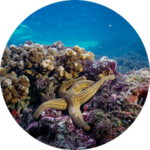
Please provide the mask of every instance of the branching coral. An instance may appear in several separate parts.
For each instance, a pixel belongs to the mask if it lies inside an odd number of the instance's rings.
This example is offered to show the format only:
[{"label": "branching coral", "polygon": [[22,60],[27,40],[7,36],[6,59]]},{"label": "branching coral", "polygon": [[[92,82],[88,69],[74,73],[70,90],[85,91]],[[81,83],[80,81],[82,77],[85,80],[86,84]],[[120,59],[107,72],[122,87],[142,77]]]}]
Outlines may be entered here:
[{"label": "branching coral", "polygon": [[21,100],[23,100],[27,97],[28,91],[29,85],[30,87],[29,80],[26,76],[23,75],[18,77],[20,78],[17,78],[17,76],[14,71],[9,74],[4,76],[1,76],[1,83],[3,95],[6,102],[7,103],[16,103]]},{"label": "branching coral", "polygon": [[59,52],[56,58],[57,60],[57,65],[56,65],[58,69],[58,72],[55,73],[54,76],[59,79],[71,79],[72,77],[74,78],[79,76],[80,72],[82,72],[84,67],[82,64],[82,61],[85,60],[89,60],[93,61],[94,59],[94,54],[90,52],[86,52],[83,48],[80,48],[79,46],[75,46],[71,49],[72,48],[67,48],[63,51],[59,51]]},{"label": "branching coral", "polygon": [[[18,47],[12,44],[9,48],[6,45],[5,47],[2,55],[2,59],[0,63],[1,68],[0,69],[0,75],[1,77],[0,82],[2,90],[2,94],[4,98],[6,103],[11,102],[11,103],[15,103],[19,101],[20,100],[24,100],[26,97],[28,93],[29,83],[29,78],[36,79],[41,79],[45,76],[52,75],[59,80],[63,79],[70,79],[76,77],[78,77],[79,73],[83,71],[83,69],[81,61],[82,60],[81,56],[85,54],[84,59],[88,60],[89,59],[93,60],[94,55],[90,52],[86,52],[83,48],[76,46],[72,48],[67,48],[59,41],[54,43],[50,46],[46,47],[46,46],[35,43],[35,45],[33,42],[29,41],[24,43],[26,44],[22,45],[18,46]],[[25,75],[21,76],[21,75],[25,73]]]},{"label": "branching coral", "polygon": [[86,52],[83,48],[76,46],[72,48],[68,48],[63,46],[62,42],[58,41],[49,46],[46,46],[35,43],[35,44],[31,42],[26,42],[23,47],[21,44],[19,47],[12,45],[8,48],[7,46],[6,48],[3,55],[2,62],[2,67],[3,67],[9,71],[22,71],[26,73],[27,74],[31,75],[36,78],[41,78],[46,75],[48,76],[51,73],[53,73],[53,76],[59,80],[69,79],[74,78],[79,76],[79,73],[83,71],[82,60],[94,60],[94,54],[90,52]]}]

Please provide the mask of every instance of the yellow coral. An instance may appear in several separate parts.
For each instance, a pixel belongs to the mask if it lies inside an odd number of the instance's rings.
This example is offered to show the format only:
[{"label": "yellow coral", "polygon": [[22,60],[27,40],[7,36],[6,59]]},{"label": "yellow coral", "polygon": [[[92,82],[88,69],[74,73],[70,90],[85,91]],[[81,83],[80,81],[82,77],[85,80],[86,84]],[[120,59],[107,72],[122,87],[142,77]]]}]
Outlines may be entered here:
[{"label": "yellow coral", "polygon": [[75,44],[74,49],[77,53],[78,50],[80,50],[80,48],[77,44],[76,46]]},{"label": "yellow coral", "polygon": [[2,90],[5,101],[7,103],[12,99],[12,95],[10,91],[9,93],[9,90],[7,88]]},{"label": "yellow coral", "polygon": [[64,53],[64,51],[62,49],[60,52],[59,50],[59,55],[63,55]]},{"label": "yellow coral", "polygon": [[20,76],[19,75],[18,82],[18,83],[22,84],[24,86],[29,87],[30,86],[29,82],[30,82],[28,78],[24,75]]},{"label": "yellow coral", "polygon": [[1,66],[5,65],[4,64],[4,59],[3,61],[2,59],[0,67]]},{"label": "yellow coral", "polygon": [[84,61],[86,59],[90,59],[90,55],[88,54],[81,54],[80,57],[80,59]]},{"label": "yellow coral", "polygon": [[83,68],[79,68],[79,72],[82,72],[83,70]]},{"label": "yellow coral", "polygon": [[35,72],[31,70],[26,70],[26,73],[31,75],[32,76],[36,75],[35,74]]},{"label": "yellow coral", "polygon": [[4,78],[4,82],[2,83],[3,85],[5,81],[6,81],[10,80],[9,85],[5,86],[10,89],[8,90],[10,90],[15,86],[16,86],[18,81],[17,76],[13,71],[12,73],[8,75],[5,77]]},{"label": "yellow coral", "polygon": [[10,60],[10,52],[8,48],[6,47],[3,54],[2,59],[3,60],[2,65],[4,68],[7,64],[8,66],[8,64]]},{"label": "yellow coral", "polygon": [[43,69],[43,71],[52,71],[54,69],[54,65],[52,61],[48,59],[46,60],[45,60],[40,64]]},{"label": "yellow coral", "polygon": [[57,50],[53,48],[49,48],[48,51],[48,55],[56,56],[57,54]]},{"label": "yellow coral", "polygon": [[76,52],[70,49],[67,49],[66,54],[68,57],[73,57],[77,55]]},{"label": "yellow coral", "polygon": [[24,67],[24,62],[21,60],[18,64],[18,68],[22,70],[23,70],[25,66]]},{"label": "yellow coral", "polygon": [[77,72],[72,72],[72,76],[76,78],[77,76],[78,78],[78,76]]},{"label": "yellow coral", "polygon": [[10,49],[16,49],[16,46],[12,44],[11,46],[10,44]]},{"label": "yellow coral", "polygon": [[78,67],[78,63],[76,62],[72,63],[74,64],[74,67]]},{"label": "yellow coral", "polygon": [[3,95],[6,102],[7,103],[17,103],[19,99],[22,100],[24,100],[26,97],[28,93],[28,89],[30,85],[29,83],[29,79],[25,76],[24,75],[20,76],[19,77],[17,80],[17,76],[14,72],[10,72],[12,73],[6,75],[3,77],[0,78],[2,79],[1,82]]},{"label": "yellow coral", "polygon": [[40,79],[41,78],[44,76],[40,73],[38,73],[37,75],[36,73],[36,78]]},{"label": "yellow coral", "polygon": [[27,58],[26,61],[27,68],[32,68],[32,64]]},{"label": "yellow coral", "polygon": [[7,73],[5,69],[6,68],[0,67],[0,76],[2,77],[6,75]]},{"label": "yellow coral", "polygon": [[40,63],[44,58],[43,55],[43,53],[39,52],[38,51],[35,47],[34,49],[31,49],[28,54],[29,58],[29,60],[36,64]]},{"label": "yellow coral", "polygon": [[18,102],[18,98],[12,98],[11,101],[13,103],[17,103]]},{"label": "yellow coral", "polygon": [[66,79],[71,79],[72,78],[72,74],[65,72],[64,75]]},{"label": "yellow coral", "polygon": [[90,59],[94,59],[94,54],[93,53],[89,51],[88,54],[90,55]]},{"label": "yellow coral", "polygon": [[59,66],[58,70],[59,72],[60,77],[62,77],[64,74],[64,67],[63,66]]},{"label": "yellow coral", "polygon": [[47,59],[51,59],[49,60],[54,61],[55,60],[53,56],[47,56],[46,60]]},{"label": "yellow coral", "polygon": [[[2,89],[5,100],[10,106],[13,102],[13,104],[18,102],[18,101],[26,99],[27,93],[28,95],[28,90],[30,85],[29,80],[26,76],[21,76],[19,75],[24,73],[28,75],[29,77],[30,78],[35,80],[46,77],[52,76],[56,78],[58,80],[67,80],[78,77],[81,73],[83,71],[84,67],[81,62],[88,59],[90,60],[94,60],[94,54],[90,52],[86,52],[85,49],[78,46],[74,46],[73,48],[64,47],[64,46],[60,41],[58,42],[53,43],[51,46],[47,45],[41,45],[37,43],[34,44],[34,43],[30,41],[29,43],[27,42],[23,45],[18,46],[12,45],[10,47],[6,47],[4,51],[1,63],[0,72],[0,78],[2,85]],[[13,70],[14,72],[11,71]]]}]

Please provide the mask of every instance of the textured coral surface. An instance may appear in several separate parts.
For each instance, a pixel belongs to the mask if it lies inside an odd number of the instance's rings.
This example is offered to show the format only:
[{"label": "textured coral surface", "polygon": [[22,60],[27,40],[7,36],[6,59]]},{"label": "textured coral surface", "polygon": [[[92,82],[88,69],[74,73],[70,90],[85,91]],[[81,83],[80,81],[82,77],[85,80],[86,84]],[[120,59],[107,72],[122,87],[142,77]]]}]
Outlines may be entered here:
[{"label": "textured coral surface", "polygon": [[[122,75],[122,74],[117,71],[117,62],[104,56],[96,61],[94,59],[94,54],[90,52],[86,52],[86,50],[78,46],[70,47],[65,47],[62,42],[58,41],[50,45],[42,45],[29,41],[22,45],[18,46],[12,45],[10,47],[6,47],[3,54],[0,70],[0,78],[2,91],[4,99],[5,100],[9,110],[14,118],[21,127],[32,136],[38,140],[49,145],[63,149],[78,150],[92,148],[107,143],[120,135],[134,122],[141,110],[146,100],[150,82],[150,68],[143,68],[139,70],[133,70]],[[95,94],[86,101],[80,108],[81,114],[84,121],[89,125],[91,129],[90,131],[86,131],[78,127],[72,119],[70,114],[67,110],[59,110],[48,107],[41,112],[38,119],[34,118],[35,110],[42,104],[54,99],[60,99],[59,90],[60,86],[65,85],[64,83],[73,79],[85,76],[91,85],[104,78],[102,77],[112,75],[116,78],[113,80],[106,80]],[[75,89],[77,93],[82,91],[85,84],[81,82],[78,88],[73,85],[70,89]],[[72,111],[71,113],[76,113]]]}]

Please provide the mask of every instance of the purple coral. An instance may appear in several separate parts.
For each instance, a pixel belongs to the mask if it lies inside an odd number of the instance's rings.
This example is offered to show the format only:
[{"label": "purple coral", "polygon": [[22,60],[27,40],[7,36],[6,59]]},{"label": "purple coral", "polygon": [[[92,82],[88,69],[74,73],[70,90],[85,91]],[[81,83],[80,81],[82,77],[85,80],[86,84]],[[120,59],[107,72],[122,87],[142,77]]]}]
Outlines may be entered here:
[{"label": "purple coral", "polygon": [[37,80],[37,88],[40,89],[45,89],[48,84],[49,78],[43,79],[44,78]]},{"label": "purple coral", "polygon": [[60,50],[64,50],[64,48],[65,48],[63,43],[60,41],[58,41],[54,43],[49,47],[55,48],[60,51]]},{"label": "purple coral", "polygon": [[26,130],[28,133],[31,129],[36,128],[38,127],[38,122],[36,122],[31,124],[30,124]]},{"label": "purple coral", "polygon": [[32,42],[29,40],[30,41],[26,41],[25,44],[32,45],[34,43]]},{"label": "purple coral", "polygon": [[94,63],[87,61],[86,61],[82,63],[86,65],[85,66],[84,71],[83,71],[86,76],[88,76],[97,77],[98,75],[103,73],[103,71],[105,71],[110,72],[116,76],[120,76],[121,75],[117,72],[116,68],[117,66],[117,62],[113,60],[109,59],[108,58],[104,56],[105,57],[103,57],[97,61],[94,62]]}]

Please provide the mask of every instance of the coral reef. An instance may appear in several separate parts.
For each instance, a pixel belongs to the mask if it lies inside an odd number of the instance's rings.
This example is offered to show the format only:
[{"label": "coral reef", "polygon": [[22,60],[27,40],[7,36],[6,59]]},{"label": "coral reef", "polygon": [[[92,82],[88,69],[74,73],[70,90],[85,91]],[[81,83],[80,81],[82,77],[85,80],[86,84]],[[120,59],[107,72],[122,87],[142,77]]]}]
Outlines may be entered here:
[{"label": "coral reef", "polygon": [[[130,59],[128,57],[127,62],[121,63],[124,58],[110,59],[104,56],[103,58],[96,57],[96,62],[93,53],[86,51],[78,46],[70,47],[65,47],[62,42],[58,41],[50,45],[42,45],[28,41],[23,45],[17,46],[13,45],[5,48],[2,58],[0,70],[0,77],[2,92],[7,105],[12,115],[18,124],[29,134],[38,140],[49,145],[64,149],[77,150],[92,148],[106,143],[117,137],[125,131],[135,120],[143,107],[145,103],[149,88],[150,80],[150,69],[142,67],[144,62],[140,64],[142,68],[138,67],[134,70],[131,70],[134,64],[129,63]],[[124,64],[124,68],[118,68]],[[148,67],[148,63],[144,64]],[[130,69],[126,70],[128,66]],[[135,56],[133,55],[127,57]]]}]

